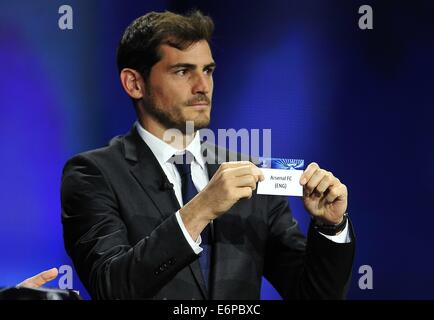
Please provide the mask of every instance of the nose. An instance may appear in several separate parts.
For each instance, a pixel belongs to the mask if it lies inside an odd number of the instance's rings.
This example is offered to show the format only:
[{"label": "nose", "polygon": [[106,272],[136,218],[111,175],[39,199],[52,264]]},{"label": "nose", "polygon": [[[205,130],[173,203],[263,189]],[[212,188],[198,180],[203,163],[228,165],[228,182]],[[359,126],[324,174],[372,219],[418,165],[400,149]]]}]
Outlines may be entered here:
[{"label": "nose", "polygon": [[193,87],[192,88],[192,92],[193,94],[197,94],[200,93],[205,94],[209,93],[211,85],[211,81],[209,77],[209,76],[206,75],[201,73],[198,73],[195,78],[194,81]]}]

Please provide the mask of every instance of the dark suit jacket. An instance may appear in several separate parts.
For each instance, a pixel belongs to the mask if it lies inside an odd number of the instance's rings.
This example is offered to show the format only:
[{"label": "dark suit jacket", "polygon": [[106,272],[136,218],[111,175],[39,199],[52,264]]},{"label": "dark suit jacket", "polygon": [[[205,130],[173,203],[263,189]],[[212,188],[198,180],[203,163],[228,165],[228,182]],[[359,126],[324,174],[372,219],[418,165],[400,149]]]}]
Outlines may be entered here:
[{"label": "dark suit jacket", "polygon": [[[266,277],[284,298],[319,299],[324,298],[339,299],[344,297],[350,276],[354,252],[354,234],[352,243],[344,244],[334,243],[310,228],[307,238],[302,234],[290,211],[286,197],[258,195],[254,193],[253,198],[240,200],[226,213],[214,221],[212,267],[209,294],[205,289],[197,257],[186,240],[175,217],[179,205],[173,190],[162,187],[167,178],[152,152],[133,127],[127,135],[114,138],[107,147],[79,154],[66,163],[63,173],[61,194],[64,241],[67,252],[72,259],[80,278],[94,299],[260,299],[261,276]],[[218,165],[207,164],[210,179],[217,169]]]}]

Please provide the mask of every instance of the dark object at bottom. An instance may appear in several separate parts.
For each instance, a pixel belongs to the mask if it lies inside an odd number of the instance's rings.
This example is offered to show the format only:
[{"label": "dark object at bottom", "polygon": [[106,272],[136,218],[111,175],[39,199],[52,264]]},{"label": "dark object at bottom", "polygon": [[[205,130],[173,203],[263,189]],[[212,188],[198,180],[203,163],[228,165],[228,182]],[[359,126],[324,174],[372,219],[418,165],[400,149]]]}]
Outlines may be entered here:
[{"label": "dark object at bottom", "polygon": [[0,300],[82,300],[82,298],[75,292],[71,290],[52,289],[44,288],[29,288],[23,287],[19,288],[11,287],[9,288],[4,288],[0,289]]}]

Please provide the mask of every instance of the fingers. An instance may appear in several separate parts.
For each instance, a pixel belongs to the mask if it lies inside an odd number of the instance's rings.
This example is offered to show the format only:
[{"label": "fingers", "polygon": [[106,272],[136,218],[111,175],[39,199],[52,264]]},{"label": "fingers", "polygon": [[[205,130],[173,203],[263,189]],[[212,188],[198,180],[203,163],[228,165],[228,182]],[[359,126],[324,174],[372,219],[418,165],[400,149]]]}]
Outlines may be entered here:
[{"label": "fingers", "polygon": [[253,164],[249,161],[231,161],[229,162],[225,162],[221,164],[221,167],[224,168],[234,168],[242,166],[250,165]]},{"label": "fingers", "polygon": [[237,188],[237,198],[239,199],[244,198],[248,198],[249,200],[252,196],[253,192],[252,188],[248,187],[243,187],[241,188]]},{"label": "fingers", "polygon": [[331,203],[335,201],[341,196],[345,194],[347,194],[347,188],[344,184],[340,184],[337,186],[333,186],[330,188],[328,193],[326,197],[326,202]]},{"label": "fingers", "polygon": [[58,276],[58,272],[57,268],[54,268],[50,269],[41,273],[40,274],[40,275],[43,280],[43,281],[48,282],[54,279]]},{"label": "fingers", "polygon": [[308,196],[315,194],[319,196],[326,195],[327,202],[333,202],[340,195],[346,190],[346,187],[330,172],[320,168],[317,163],[311,163],[307,168],[303,174],[300,179],[300,184],[304,185],[305,195]]},{"label": "fingers", "polygon": [[319,169],[319,165],[317,163],[313,162],[311,163],[310,163],[303,173],[300,178],[300,184],[304,186],[310,179],[315,172],[315,171]]},{"label": "fingers", "polygon": [[[319,194],[323,194],[328,188],[338,183],[338,179],[334,177],[332,173],[324,170],[318,170],[312,177],[308,184],[309,185],[309,189],[314,188]],[[316,184],[316,180],[317,180],[320,179],[319,183]]]},{"label": "fingers", "polygon": [[264,180],[264,176],[261,170],[257,166],[252,163],[248,161],[241,161],[237,162],[227,162],[222,164],[221,166],[222,174],[229,176],[238,177],[246,175],[251,175],[255,177],[256,181],[262,181]]},{"label": "fingers", "polygon": [[255,190],[256,189],[257,181],[254,176],[250,175],[243,175],[245,176],[237,177],[237,178],[235,182],[235,186],[238,187],[249,187],[253,190]]},{"label": "fingers", "polygon": [[315,192],[315,193],[320,195],[324,193],[328,188],[330,186],[335,182],[335,179],[332,174],[327,171],[322,169],[317,169],[312,175],[305,185],[305,188],[307,195],[311,196],[310,195]]},{"label": "fingers", "polygon": [[223,163],[220,168],[220,175],[219,180],[221,180],[222,191],[226,190],[230,196],[230,197],[234,199],[249,198],[252,196],[252,192],[256,189],[257,183],[259,181],[263,181],[264,177],[261,170],[256,166],[252,163],[247,161],[241,161],[237,162],[231,162]]},{"label": "fingers", "polygon": [[25,280],[16,286],[19,287],[24,287],[35,288],[43,286],[46,283],[56,278],[58,274],[58,270],[56,268],[52,268],[52,269],[47,270],[40,273],[32,277]]}]

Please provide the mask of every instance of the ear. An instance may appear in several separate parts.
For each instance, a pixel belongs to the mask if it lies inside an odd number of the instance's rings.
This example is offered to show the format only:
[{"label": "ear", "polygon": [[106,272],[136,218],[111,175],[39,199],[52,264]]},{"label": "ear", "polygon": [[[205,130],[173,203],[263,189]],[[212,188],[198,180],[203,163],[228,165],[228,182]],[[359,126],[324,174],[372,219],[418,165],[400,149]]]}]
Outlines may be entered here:
[{"label": "ear", "polygon": [[140,99],[144,96],[145,92],[144,93],[145,88],[144,81],[140,73],[133,69],[127,68],[123,68],[120,74],[120,79],[123,87],[125,91],[131,98],[136,99]]}]

